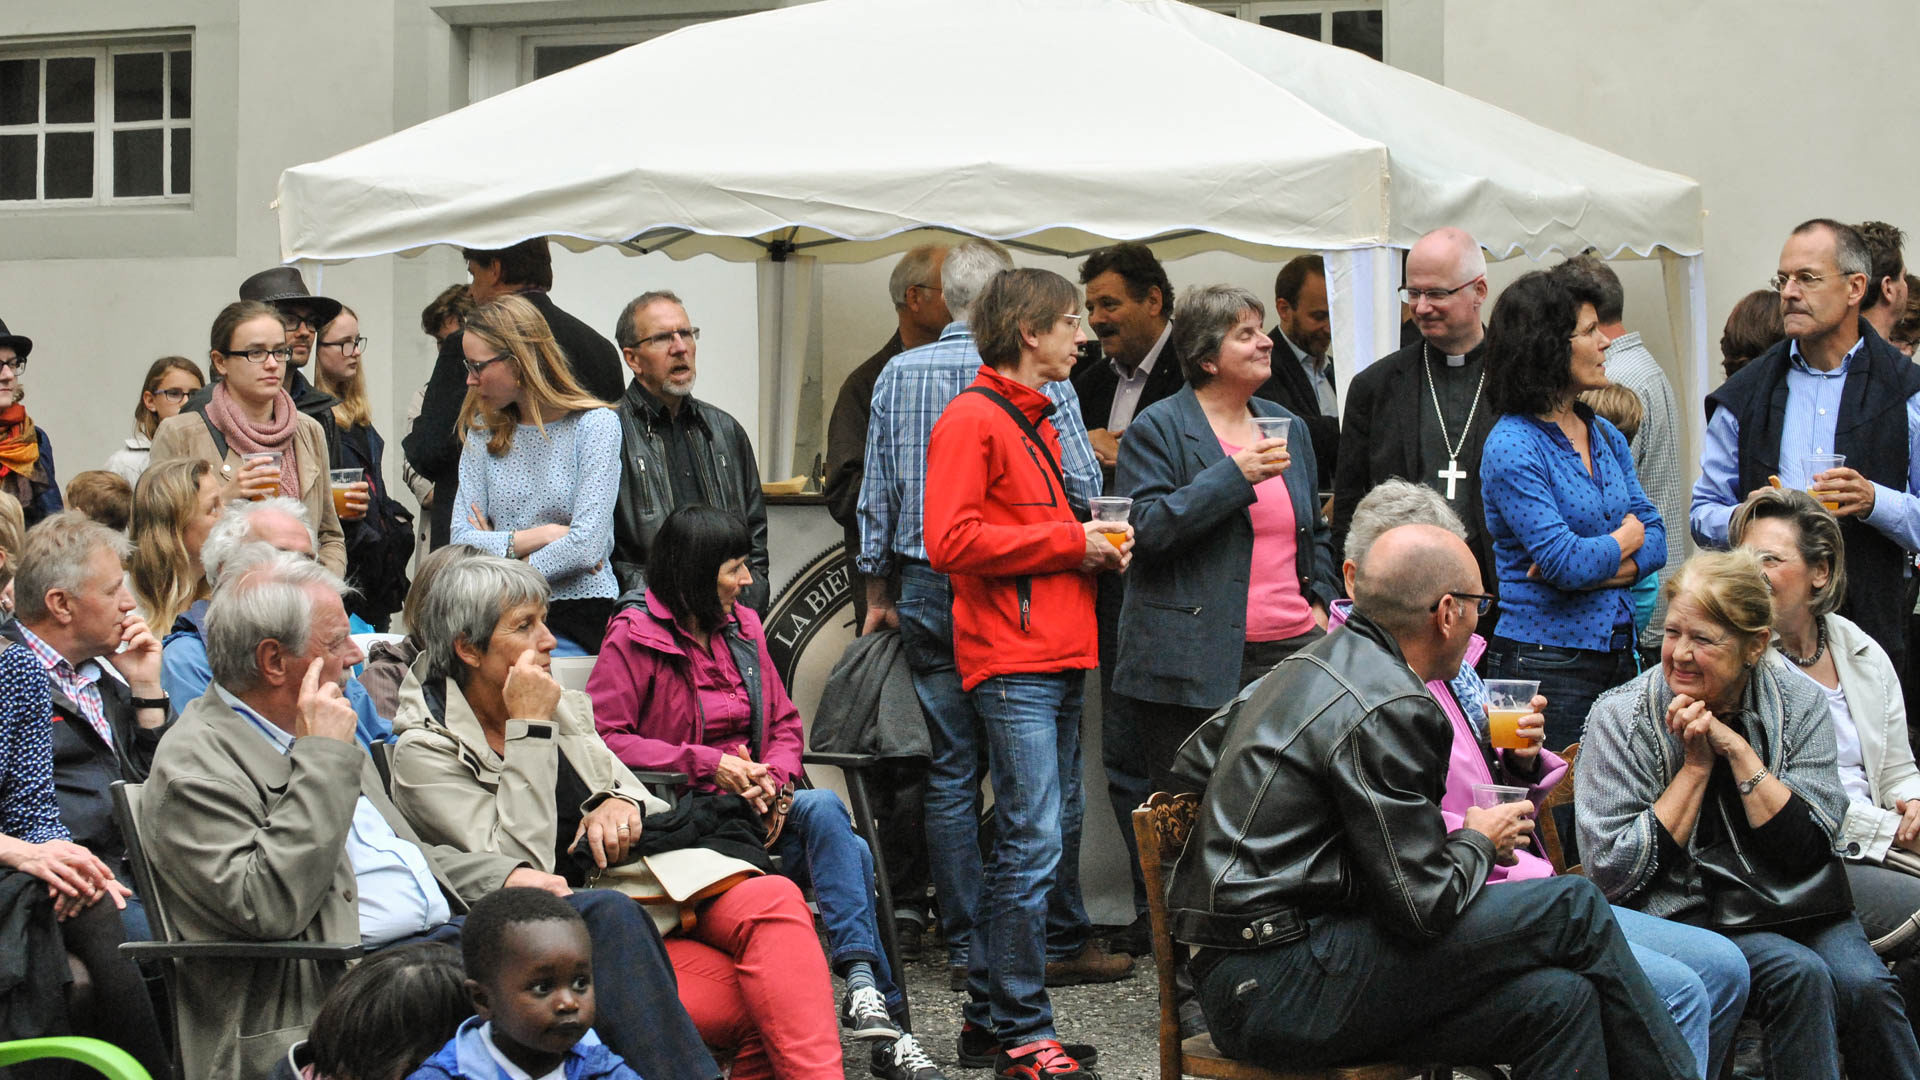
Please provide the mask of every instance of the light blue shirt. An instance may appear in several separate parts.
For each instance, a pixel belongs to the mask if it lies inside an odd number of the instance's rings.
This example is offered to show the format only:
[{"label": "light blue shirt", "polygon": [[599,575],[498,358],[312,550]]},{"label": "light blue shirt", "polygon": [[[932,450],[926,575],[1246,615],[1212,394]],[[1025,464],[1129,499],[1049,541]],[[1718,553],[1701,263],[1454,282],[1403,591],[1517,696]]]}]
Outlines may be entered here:
[{"label": "light blue shirt", "polygon": [[[450,908],[419,846],[400,838],[374,805],[363,794],[357,800],[345,847],[360,891],[357,906],[363,946],[375,947],[443,925],[451,919]],[[213,686],[223,700],[284,754],[293,748],[294,736],[260,716],[223,687]]]},{"label": "light blue shirt", "polygon": [[[1777,474],[1785,487],[1805,490],[1812,485],[1803,460],[1810,454],[1831,454],[1846,376],[1865,339],[1861,339],[1831,373],[1814,369],[1804,361],[1795,342],[1790,343],[1786,404],[1782,422]],[[1701,473],[1692,490],[1689,524],[1696,542],[1709,548],[1728,547],[1730,517],[1749,492],[1739,490],[1739,423],[1731,409],[1720,408],[1709,419],[1701,462]],[[1920,550],[1920,473],[1920,393],[1908,398],[1906,412],[1909,447],[1909,474],[1905,491],[1896,491],[1876,483],[1874,508],[1863,520],[1910,551]]]}]

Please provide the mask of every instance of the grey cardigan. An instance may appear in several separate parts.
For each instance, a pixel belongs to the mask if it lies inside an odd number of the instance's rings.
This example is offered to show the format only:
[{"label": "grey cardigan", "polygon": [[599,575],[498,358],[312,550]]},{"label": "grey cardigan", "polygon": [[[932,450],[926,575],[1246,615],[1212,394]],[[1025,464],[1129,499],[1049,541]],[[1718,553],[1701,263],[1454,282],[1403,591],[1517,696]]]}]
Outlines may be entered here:
[{"label": "grey cardigan", "polygon": [[[1130,516],[1137,535],[1121,616],[1114,690],[1144,701],[1212,709],[1227,703],[1239,690],[1254,535],[1249,510],[1256,498],[1253,487],[1220,446],[1191,385],[1141,411],[1120,442],[1115,491],[1135,499]],[[1303,423],[1296,416],[1288,448],[1294,459],[1283,475],[1295,518],[1296,574],[1302,596],[1328,606],[1337,594],[1330,531],[1318,504],[1316,459]],[[1294,417],[1284,407],[1255,397],[1248,404],[1255,417]]]},{"label": "grey cardigan", "polygon": [[[1665,727],[1666,708],[1673,696],[1659,668],[1655,668],[1599,697],[1590,712],[1577,764],[1576,817],[1586,872],[1612,902],[1668,918],[1682,917],[1706,907],[1699,872],[1691,858],[1677,865],[1659,863],[1659,826],[1652,808],[1685,761],[1683,743]],[[1757,664],[1744,696],[1742,711],[1759,719],[1752,745],[1769,771],[1810,804],[1816,821],[1831,839],[1838,836],[1849,805],[1837,773],[1835,741],[1826,698],[1815,684],[1788,669],[1786,661],[1770,649]]]}]

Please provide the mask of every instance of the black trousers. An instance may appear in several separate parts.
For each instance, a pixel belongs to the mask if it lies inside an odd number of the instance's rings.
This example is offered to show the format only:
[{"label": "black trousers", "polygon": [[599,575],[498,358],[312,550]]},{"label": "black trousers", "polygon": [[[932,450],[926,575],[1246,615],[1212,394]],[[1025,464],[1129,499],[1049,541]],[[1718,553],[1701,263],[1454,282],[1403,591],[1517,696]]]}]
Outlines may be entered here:
[{"label": "black trousers", "polygon": [[1305,1068],[1388,1060],[1422,1063],[1511,1064],[1513,1079],[1618,1077],[1645,1080],[1694,1076],[1696,1061],[1662,1001],[1642,972],[1598,888],[1582,877],[1558,877],[1504,883],[1482,890],[1452,928],[1433,940],[1417,941],[1388,934],[1364,911],[1316,916],[1304,938],[1277,947],[1246,952],[1219,950],[1197,962],[1198,995],[1216,1043],[1229,1056],[1265,1065]]},{"label": "black trousers", "polygon": [[[1189,736],[1218,711],[1218,707],[1199,708],[1127,699],[1135,731],[1144,760],[1149,792],[1177,790],[1170,770],[1180,748]],[[1265,675],[1282,660],[1324,636],[1325,632],[1316,627],[1297,637],[1270,641],[1244,643],[1240,681],[1241,689]]]},{"label": "black trousers", "polygon": [[[611,889],[575,890],[566,900],[581,914],[591,936],[597,1017],[594,1028],[609,1047],[646,1080],[714,1080],[721,1074],[679,999],[676,976],[657,929],[636,901]],[[391,942],[383,949],[429,941],[459,946],[465,916],[459,916],[427,932]]]}]

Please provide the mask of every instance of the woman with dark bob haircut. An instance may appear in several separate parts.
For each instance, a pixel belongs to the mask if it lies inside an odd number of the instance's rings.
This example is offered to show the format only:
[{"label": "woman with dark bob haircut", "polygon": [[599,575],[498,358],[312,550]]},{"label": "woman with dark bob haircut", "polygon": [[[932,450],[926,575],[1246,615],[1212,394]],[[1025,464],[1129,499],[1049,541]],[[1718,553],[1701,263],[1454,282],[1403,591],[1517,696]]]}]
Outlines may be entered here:
[{"label": "woman with dark bob haircut", "polygon": [[1605,335],[1599,329],[1596,294],[1575,275],[1556,270],[1527,273],[1506,288],[1492,312],[1486,342],[1489,403],[1499,416],[1485,444],[1481,467],[1486,524],[1493,546],[1502,616],[1488,650],[1488,678],[1538,680],[1548,702],[1546,748],[1557,752],[1580,738],[1587,713],[1597,695],[1630,679],[1638,669],[1631,588],[1642,576],[1658,571],[1667,561],[1664,523],[1639,484],[1627,439],[1577,398],[1580,393],[1609,385],[1604,374]]},{"label": "woman with dark bob haircut", "polygon": [[[747,562],[752,549],[745,521],[728,511],[697,504],[678,507],[663,522],[649,552],[645,594],[612,618],[586,687],[598,732],[617,757],[633,770],[683,772],[694,792],[739,794],[764,815],[790,798],[790,813],[769,850],[780,857],[782,874],[812,884],[825,928],[830,968],[847,982],[839,1012],[841,1027],[854,1038],[875,1041],[874,1062],[934,1068],[912,1037],[896,1025],[905,1000],[879,945],[872,853],[852,831],[849,811],[832,791],[793,786],[803,779],[804,724],[772,662],[760,616],[736,600],[753,579]],[[818,1033],[835,1050],[838,1041],[830,1030]]]},{"label": "woman with dark bob haircut", "polygon": [[464,1020],[473,1015],[460,952],[451,945],[431,943],[380,950],[351,968],[329,992],[304,1041],[295,1044],[271,1075],[271,1080],[395,1080],[407,1077],[448,1041]]},{"label": "woman with dark bob haircut", "polygon": [[1748,363],[1785,338],[1780,296],[1773,289],[1759,289],[1738,300],[1730,312],[1719,341],[1724,374],[1729,378]]}]

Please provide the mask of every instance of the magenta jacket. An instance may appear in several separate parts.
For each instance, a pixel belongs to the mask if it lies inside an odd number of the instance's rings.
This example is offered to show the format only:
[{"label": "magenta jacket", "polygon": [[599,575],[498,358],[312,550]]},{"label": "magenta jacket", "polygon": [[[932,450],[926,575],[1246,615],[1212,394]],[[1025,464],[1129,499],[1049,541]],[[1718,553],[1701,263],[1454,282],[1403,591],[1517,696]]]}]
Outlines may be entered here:
[{"label": "magenta jacket", "polygon": [[[1539,759],[1541,770],[1539,777],[1532,781],[1514,779],[1505,767],[1505,751],[1496,752],[1481,744],[1477,730],[1467,717],[1452,687],[1441,679],[1426,683],[1429,692],[1452,723],[1453,736],[1446,785],[1441,807],[1448,831],[1462,828],[1465,811],[1473,806],[1473,785],[1495,783],[1527,787],[1536,810],[1563,776],[1567,767],[1565,761],[1550,751],[1542,750]],[[1515,866],[1492,866],[1487,882],[1552,877],[1553,869],[1541,846],[1536,829],[1533,848],[1515,851]],[[1481,682],[1472,669],[1488,645],[1477,633],[1472,637],[1456,682],[1465,679],[1478,688]],[[1330,626],[1337,626],[1344,622],[1352,603],[1341,599],[1330,612]],[[1489,756],[1499,763],[1499,775],[1496,779]]]},{"label": "magenta jacket", "polygon": [[700,651],[650,589],[641,604],[624,609],[612,619],[585,690],[593,703],[596,730],[616,756],[633,770],[683,771],[697,790],[718,791],[712,779],[720,756],[748,743],[748,696],[734,653],[753,651],[766,721],[762,760],[779,784],[802,775],[803,722],[771,661],[759,616],[745,605],[736,605],[732,619],[710,640],[711,653]]}]

